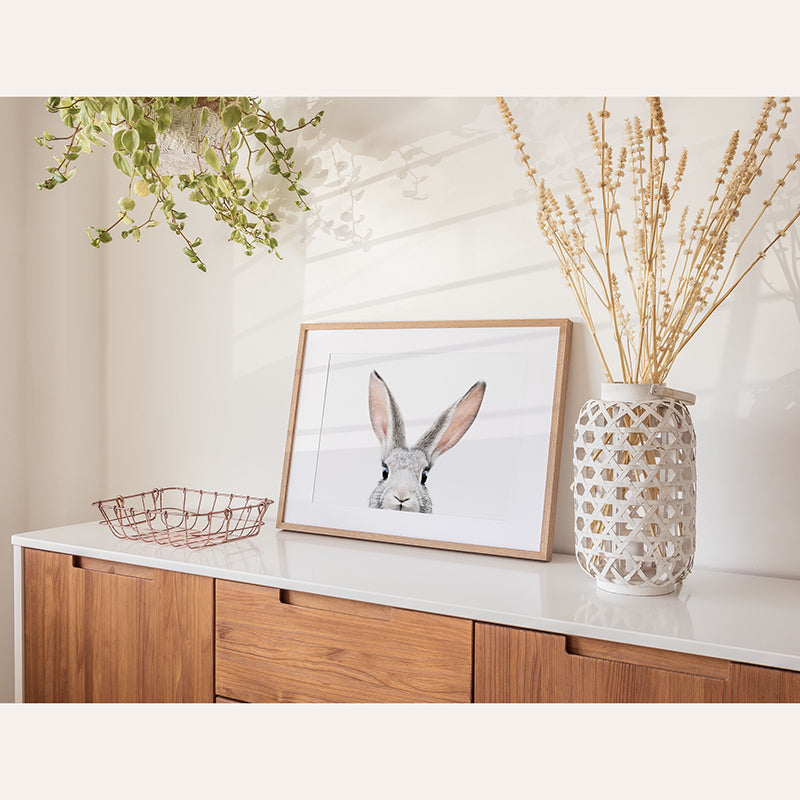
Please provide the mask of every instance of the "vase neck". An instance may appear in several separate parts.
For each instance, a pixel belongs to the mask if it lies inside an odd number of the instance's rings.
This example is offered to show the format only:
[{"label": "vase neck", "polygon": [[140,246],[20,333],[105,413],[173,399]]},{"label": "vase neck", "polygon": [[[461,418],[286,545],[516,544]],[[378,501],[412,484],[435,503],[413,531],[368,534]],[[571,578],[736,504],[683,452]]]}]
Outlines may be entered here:
[{"label": "vase neck", "polygon": [[640,383],[602,383],[601,388],[601,399],[608,402],[618,401],[627,402],[644,402],[660,400],[667,398],[679,400],[692,405],[695,401],[695,395],[689,393],[671,389],[662,384]]}]

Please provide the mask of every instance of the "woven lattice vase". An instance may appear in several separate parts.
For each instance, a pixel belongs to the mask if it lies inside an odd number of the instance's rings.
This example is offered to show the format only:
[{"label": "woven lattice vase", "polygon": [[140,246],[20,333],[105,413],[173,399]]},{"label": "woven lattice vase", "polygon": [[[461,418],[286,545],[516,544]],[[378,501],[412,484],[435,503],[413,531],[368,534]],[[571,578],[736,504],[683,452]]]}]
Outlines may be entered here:
[{"label": "woven lattice vase", "polygon": [[691,570],[695,549],[696,489],[695,432],[687,406],[694,402],[694,396],[654,384],[603,384],[600,400],[590,400],[581,407],[574,435],[574,489],[576,556],[581,568],[596,580],[598,588],[622,594],[643,595],[667,594],[675,590]]},{"label": "woven lattice vase", "polygon": [[200,109],[182,108],[171,105],[172,120],[170,126],[156,137],[160,150],[160,165],[166,173],[174,175],[210,169],[208,165],[198,153],[202,142],[207,138],[212,147],[218,149],[222,146],[225,136],[225,129],[218,114],[210,107],[208,119],[204,125],[200,126]]}]

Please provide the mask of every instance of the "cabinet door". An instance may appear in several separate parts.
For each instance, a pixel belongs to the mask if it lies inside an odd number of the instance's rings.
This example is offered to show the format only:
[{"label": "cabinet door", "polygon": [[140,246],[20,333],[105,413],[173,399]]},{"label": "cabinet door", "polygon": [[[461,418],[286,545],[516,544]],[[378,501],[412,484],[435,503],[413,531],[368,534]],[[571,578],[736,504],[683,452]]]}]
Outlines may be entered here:
[{"label": "cabinet door", "polygon": [[250,702],[470,702],[472,693],[472,621],[304,593],[218,580],[216,587],[217,599],[216,692],[218,696]]},{"label": "cabinet door", "polygon": [[599,641],[492,625],[476,625],[475,702],[710,702],[722,700],[730,665],[726,661]]},{"label": "cabinet door", "polygon": [[26,549],[24,558],[25,702],[213,702],[213,579],[62,554]]},{"label": "cabinet door", "polygon": [[731,679],[727,688],[725,701],[735,703],[757,703],[800,702],[800,673],[796,672],[745,664],[733,663],[731,667]]},{"label": "cabinet door", "polygon": [[538,632],[487,624],[475,624],[475,702],[649,702],[800,702],[800,673],[730,662],[725,660],[591,639]]}]

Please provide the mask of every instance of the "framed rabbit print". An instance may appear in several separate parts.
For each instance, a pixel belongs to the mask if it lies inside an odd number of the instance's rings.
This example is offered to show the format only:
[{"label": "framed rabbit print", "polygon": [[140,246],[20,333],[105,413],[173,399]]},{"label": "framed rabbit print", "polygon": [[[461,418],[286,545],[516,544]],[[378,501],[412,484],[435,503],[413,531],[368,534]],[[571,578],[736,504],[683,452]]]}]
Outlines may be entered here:
[{"label": "framed rabbit print", "polygon": [[551,559],[571,328],[568,319],[444,322],[305,324],[301,328],[277,521],[277,528],[541,560]]}]

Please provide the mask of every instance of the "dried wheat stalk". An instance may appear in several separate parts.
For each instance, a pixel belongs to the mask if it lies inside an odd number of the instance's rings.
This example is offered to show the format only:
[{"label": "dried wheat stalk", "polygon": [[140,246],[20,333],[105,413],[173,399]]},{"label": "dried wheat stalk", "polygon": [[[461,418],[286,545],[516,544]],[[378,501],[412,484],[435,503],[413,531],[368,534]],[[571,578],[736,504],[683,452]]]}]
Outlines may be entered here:
[{"label": "dried wheat stalk", "polygon": [[[498,105],[536,193],[540,229],[559,260],[563,276],[574,295],[600,355],[607,381],[613,380],[610,362],[598,338],[591,307],[598,304],[608,312],[623,383],[663,383],[677,356],[714,311],[800,217],[800,207],[746,268],[739,268],[739,258],[746,243],[800,161],[800,154],[795,154],[732,254],[727,253],[731,229],[752,186],[780,138],[790,111],[789,98],[766,98],[751,138],[737,158],[739,131],[731,135],[707,206],[690,218],[687,206],[680,216],[675,252],[668,256],[666,224],[685,172],[688,155],[684,148],[673,174],[668,176],[667,133],[660,97],[649,97],[649,127],[644,128],[639,117],[625,121],[625,143],[615,155],[606,135],[607,97],[597,117],[587,114],[588,128],[600,171],[595,191],[582,171],[576,169],[580,202],[566,194],[561,205],[543,179],[538,179],[506,101],[499,96]],[[626,177],[631,190],[632,213],[623,224],[621,204]],[[624,275],[618,272],[614,264],[624,266]],[[777,119],[769,121],[777,107]]]}]

